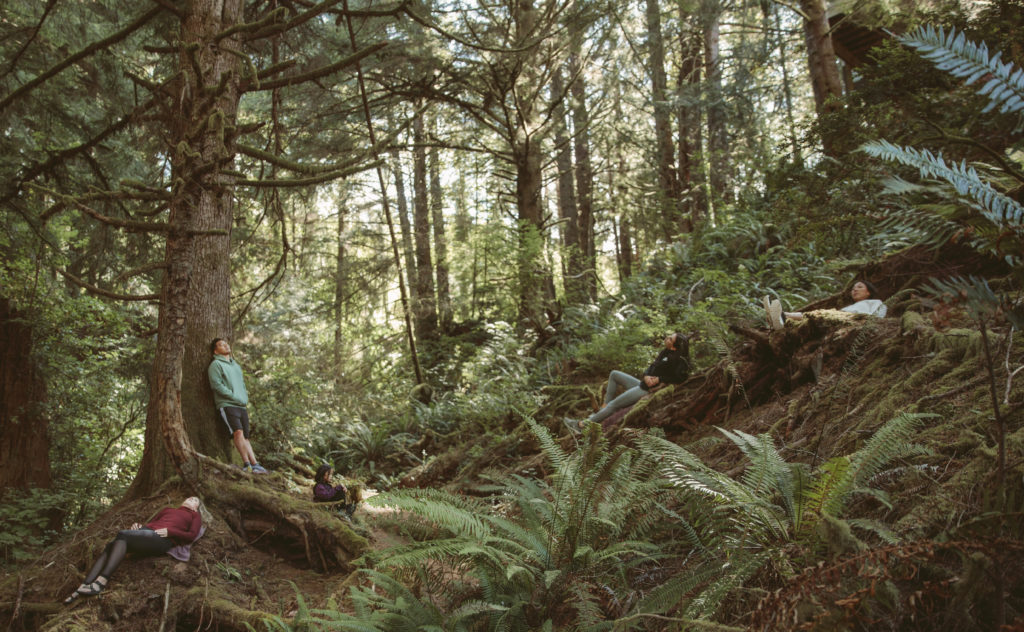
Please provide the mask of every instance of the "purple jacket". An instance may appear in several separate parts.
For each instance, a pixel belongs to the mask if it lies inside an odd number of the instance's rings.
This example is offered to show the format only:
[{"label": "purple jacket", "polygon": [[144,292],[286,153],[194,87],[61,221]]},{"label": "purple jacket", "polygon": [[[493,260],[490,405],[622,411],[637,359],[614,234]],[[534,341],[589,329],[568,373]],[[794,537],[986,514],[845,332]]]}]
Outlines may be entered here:
[{"label": "purple jacket", "polygon": [[313,492],[314,502],[328,502],[341,500],[345,500],[346,490],[345,485],[332,486],[327,483],[319,483],[314,486]]}]

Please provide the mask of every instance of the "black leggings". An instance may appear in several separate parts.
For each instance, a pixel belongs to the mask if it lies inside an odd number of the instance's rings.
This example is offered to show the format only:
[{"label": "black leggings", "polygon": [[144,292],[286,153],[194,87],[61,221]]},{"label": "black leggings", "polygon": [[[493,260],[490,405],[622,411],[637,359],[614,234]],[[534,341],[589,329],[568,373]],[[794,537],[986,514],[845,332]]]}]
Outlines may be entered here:
[{"label": "black leggings", "polygon": [[98,557],[89,573],[86,577],[84,583],[89,584],[95,581],[97,577],[102,576],[109,580],[111,575],[118,567],[128,552],[134,553],[140,556],[154,556],[167,553],[174,545],[173,541],[168,538],[159,536],[154,530],[147,528],[135,530],[121,530],[115,539],[106,545],[103,553]]}]

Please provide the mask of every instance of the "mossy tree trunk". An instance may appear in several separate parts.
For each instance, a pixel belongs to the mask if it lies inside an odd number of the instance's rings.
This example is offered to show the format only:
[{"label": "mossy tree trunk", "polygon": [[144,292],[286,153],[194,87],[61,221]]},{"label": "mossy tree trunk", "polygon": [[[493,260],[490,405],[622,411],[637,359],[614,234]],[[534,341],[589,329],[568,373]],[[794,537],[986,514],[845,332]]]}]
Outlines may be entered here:
[{"label": "mossy tree trunk", "polygon": [[230,337],[229,289],[229,257],[233,180],[223,172],[230,170],[234,154],[235,118],[239,99],[238,36],[217,38],[218,34],[237,24],[241,16],[242,0],[196,0],[188,5],[181,22],[180,80],[168,121],[173,188],[159,316],[157,349],[153,367],[144,456],[131,495],[147,494],[162,482],[172,464],[190,486],[198,487],[199,475],[197,452],[226,455],[226,433],[218,434],[214,421],[212,395],[206,382],[206,368],[211,358],[208,346],[213,336]]},{"label": "mossy tree trunk", "polygon": [[0,497],[8,489],[50,488],[51,479],[49,455],[48,420],[42,409],[46,401],[46,386],[35,363],[33,353],[33,332],[26,314],[15,309],[8,299],[0,297]]}]

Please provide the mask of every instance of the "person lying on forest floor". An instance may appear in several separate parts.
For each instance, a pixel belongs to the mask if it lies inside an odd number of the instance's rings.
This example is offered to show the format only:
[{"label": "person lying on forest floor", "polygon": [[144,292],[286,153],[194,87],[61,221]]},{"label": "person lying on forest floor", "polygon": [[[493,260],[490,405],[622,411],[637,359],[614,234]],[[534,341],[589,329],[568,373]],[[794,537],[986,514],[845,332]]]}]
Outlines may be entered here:
[{"label": "person lying on forest floor", "polygon": [[[849,294],[854,302],[840,310],[851,313],[860,313],[880,317],[886,317],[887,307],[879,298],[878,290],[868,281],[862,280],[855,282]],[[768,295],[762,298],[769,326],[773,330],[782,329],[786,320],[798,320],[804,318],[804,314],[800,312],[783,312],[779,299],[771,299]]]},{"label": "person lying on forest floor", "polygon": [[115,539],[108,543],[81,584],[63,603],[70,604],[80,597],[97,595],[106,589],[109,579],[129,552],[142,557],[170,554],[177,546],[190,546],[201,534],[202,520],[199,510],[200,500],[196,497],[188,497],[176,508],[168,507],[159,511],[154,518],[144,525],[135,522],[129,529],[119,531]]},{"label": "person lying on forest floor", "polygon": [[[664,338],[664,347],[652,363],[644,372],[642,379],[638,379],[624,372],[614,370],[609,374],[604,406],[585,420],[578,420],[565,417],[564,422],[571,432],[578,434],[587,423],[599,423],[615,412],[633,405],[650,392],[668,384],[677,384],[683,382],[688,376],[690,368],[689,351],[690,338],[678,332]],[[620,387],[623,392],[618,394]]]},{"label": "person lying on forest floor", "polygon": [[324,503],[329,502],[345,502],[339,509],[344,517],[350,519],[355,511],[357,503],[354,498],[352,503],[348,503],[348,490],[343,484],[333,485],[331,479],[333,468],[327,464],[323,464],[318,469],[314,477],[315,483],[313,490],[314,502]]}]

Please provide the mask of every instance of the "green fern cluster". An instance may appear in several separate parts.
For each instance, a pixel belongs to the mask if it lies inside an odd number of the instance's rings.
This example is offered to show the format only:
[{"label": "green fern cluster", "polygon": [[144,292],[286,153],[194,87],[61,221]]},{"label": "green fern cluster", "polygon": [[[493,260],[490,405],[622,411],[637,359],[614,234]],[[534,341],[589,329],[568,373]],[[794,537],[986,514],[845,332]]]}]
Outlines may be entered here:
[{"label": "green fern cluster", "polygon": [[984,42],[977,44],[968,40],[963,32],[957,32],[955,28],[946,33],[943,28],[926,24],[898,38],[905,44],[915,49],[925,58],[933,62],[937,68],[965,80],[965,84],[970,85],[982,78],[989,79],[977,92],[989,98],[989,103],[982,113],[987,113],[998,106],[1003,113],[1024,111],[1024,70],[1017,68],[1010,62],[1000,62],[1001,53],[990,56],[987,46]]},{"label": "green fern cluster", "polygon": [[[998,157],[999,167],[946,160],[940,152],[893,144],[883,139],[863,144],[860,149],[871,156],[917,169],[921,177],[938,182],[939,186],[922,187],[894,178],[889,181],[887,191],[900,195],[915,193],[937,194],[949,204],[918,206],[918,210],[938,216],[938,221],[925,221],[921,212],[903,213],[904,221],[887,222],[883,228],[902,230],[903,236],[937,247],[958,236],[946,220],[952,220],[962,228],[961,234],[978,233],[965,241],[969,244],[1004,257],[1013,265],[1024,255],[1024,205],[1007,192],[1014,184],[999,185],[1000,171],[1018,184],[1023,176],[1010,158]],[[987,113],[997,108],[1004,113],[1024,113],[1024,71],[1009,62],[1001,62],[999,53],[990,56],[986,45],[969,41],[962,32],[926,26],[917,29],[900,38],[903,43],[915,49],[941,69],[971,84],[983,78],[988,80],[978,91],[990,101],[981,113]]]},{"label": "green fern cluster", "polygon": [[[858,494],[867,494],[888,505],[887,494],[870,486],[872,478],[884,470],[894,459],[922,453],[923,449],[910,442],[926,415],[904,413],[887,422],[856,453],[831,459],[813,472],[804,464],[786,462],[767,433],[755,436],[739,431],[719,430],[742,451],[748,460],[745,472],[738,480],[714,469],[683,448],[665,440],[650,436],[643,439],[643,449],[662,461],[664,478],[683,493],[684,504],[681,510],[665,510],[678,521],[700,563],[694,565],[697,576],[709,572],[714,578],[684,605],[685,616],[710,617],[725,598],[769,563],[773,572],[785,575],[792,573],[789,544],[814,541],[820,534],[819,525],[841,515],[850,499]],[[866,519],[850,523],[875,531],[887,539],[892,537],[884,527]]]},{"label": "green fern cluster", "polygon": [[[624,446],[610,448],[599,430],[587,433],[578,453],[567,454],[544,427],[527,419],[553,472],[548,481],[514,475],[495,481],[490,501],[457,496],[436,490],[408,490],[377,496],[371,501],[416,516],[439,529],[442,537],[393,549],[382,558],[377,567],[401,574],[432,564],[466,573],[471,584],[479,587],[470,612],[451,609],[489,629],[526,630],[559,624],[597,630],[621,613],[607,603],[610,595],[628,594],[631,574],[663,557],[659,547],[645,539],[661,514],[655,508],[668,492],[655,477],[655,465]],[[448,613],[442,629],[448,629],[454,614]]]}]

